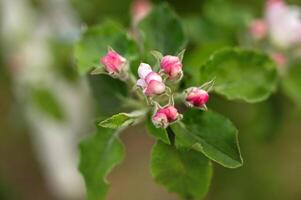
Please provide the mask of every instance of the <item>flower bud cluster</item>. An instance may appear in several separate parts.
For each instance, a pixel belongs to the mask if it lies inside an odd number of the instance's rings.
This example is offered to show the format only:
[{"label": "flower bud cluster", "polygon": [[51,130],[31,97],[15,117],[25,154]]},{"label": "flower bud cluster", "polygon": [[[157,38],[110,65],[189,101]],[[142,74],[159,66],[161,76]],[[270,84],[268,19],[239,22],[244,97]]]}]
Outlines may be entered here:
[{"label": "flower bud cluster", "polygon": [[[139,79],[134,81],[137,88],[140,88],[141,93],[145,96],[149,104],[153,106],[154,113],[152,117],[152,121],[155,126],[159,128],[167,128],[170,124],[182,119],[182,115],[178,111],[174,104],[174,93],[168,85],[169,84],[174,84],[183,78],[182,62],[182,56],[184,51],[177,56],[169,55],[162,56],[161,53],[157,52],[160,56],[157,57],[160,69],[158,73],[148,63],[141,63],[138,68],[138,75]],[[117,52],[110,48],[105,56],[103,56],[100,60],[104,67],[105,72],[114,78],[118,78],[126,82],[130,82],[128,68],[128,63],[127,59],[117,53]],[[186,106],[205,110],[207,109],[206,104],[209,99],[209,93],[202,87],[192,87],[185,90],[184,95],[184,102]],[[162,107],[158,102],[161,96],[167,96],[169,100],[168,104]]]}]

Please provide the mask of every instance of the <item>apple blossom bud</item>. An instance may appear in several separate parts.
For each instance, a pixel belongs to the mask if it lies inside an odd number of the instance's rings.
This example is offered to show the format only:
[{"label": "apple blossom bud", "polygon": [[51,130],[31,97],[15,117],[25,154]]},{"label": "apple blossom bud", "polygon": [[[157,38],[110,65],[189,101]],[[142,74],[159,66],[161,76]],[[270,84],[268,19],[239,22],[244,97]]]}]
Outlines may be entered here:
[{"label": "apple blossom bud", "polygon": [[169,124],[168,121],[167,116],[163,113],[158,112],[152,117],[152,121],[154,125],[158,128],[167,128],[168,124]]},{"label": "apple blossom bud", "polygon": [[177,120],[179,116],[179,114],[177,110],[174,106],[169,106],[165,107],[163,110],[162,108],[162,112],[166,114],[168,121],[169,122],[173,122]]},{"label": "apple blossom bud", "polygon": [[206,103],[208,102],[209,98],[209,94],[205,90],[195,87],[191,87],[193,88],[188,88],[186,91],[185,102],[187,106],[192,107],[200,108],[204,108]]},{"label": "apple blossom bud", "polygon": [[154,72],[150,72],[145,78],[146,83],[148,84],[152,81],[155,80],[159,82],[163,82],[163,79],[162,78],[158,73]]},{"label": "apple blossom bud", "polygon": [[157,81],[155,80],[151,80],[147,85],[147,86],[144,91],[145,95],[148,96],[152,96],[162,94],[165,90],[165,84],[162,82]]},{"label": "apple blossom bud", "polygon": [[174,122],[179,119],[181,115],[178,113],[177,109],[173,106],[167,106],[163,108],[161,108],[153,115],[152,120],[153,123],[156,127],[161,128],[167,128],[167,127],[170,123]]},{"label": "apple blossom bud", "polygon": [[273,52],[275,53],[271,53],[271,57],[277,65],[276,66],[279,73],[281,75],[285,74],[286,69],[287,59],[284,54],[277,52]]},{"label": "apple blossom bud", "polygon": [[147,64],[143,63],[141,63],[138,69],[138,74],[140,78],[136,83],[136,85],[142,88],[145,95],[147,96],[151,96],[158,95],[164,93],[165,89],[166,88],[162,78],[158,73],[152,71],[151,67]]},{"label": "apple blossom bud", "polygon": [[167,55],[168,56],[164,56],[161,60],[161,68],[164,72],[164,73],[168,75],[169,79],[177,79],[181,78],[182,74],[183,74],[182,69],[182,63],[179,57],[175,56]]},{"label": "apple blossom bud", "polygon": [[271,56],[271,58],[275,61],[277,65],[282,66],[286,64],[287,60],[285,56],[283,54],[279,53],[272,53]]},{"label": "apple blossom bud", "polygon": [[105,70],[110,74],[111,74],[115,75],[120,73],[125,66],[126,62],[126,59],[113,50],[111,48],[106,55],[101,58],[101,62],[104,66]]},{"label": "apple blossom bud", "polygon": [[152,72],[152,68],[150,67],[151,66],[145,63],[141,63],[138,69],[138,76],[143,79],[145,79],[145,78],[148,74]]},{"label": "apple blossom bud", "polygon": [[137,25],[143,18],[149,14],[152,8],[152,5],[149,0],[134,0],[132,6],[131,10],[132,18],[132,23],[135,25]]},{"label": "apple blossom bud", "polygon": [[284,3],[284,1],[282,0],[267,0],[267,5],[270,6],[272,4],[280,3]]},{"label": "apple blossom bud", "polygon": [[249,31],[252,37],[256,40],[260,40],[264,38],[267,34],[267,26],[265,21],[258,19],[260,20],[255,20],[251,22],[249,29]]}]

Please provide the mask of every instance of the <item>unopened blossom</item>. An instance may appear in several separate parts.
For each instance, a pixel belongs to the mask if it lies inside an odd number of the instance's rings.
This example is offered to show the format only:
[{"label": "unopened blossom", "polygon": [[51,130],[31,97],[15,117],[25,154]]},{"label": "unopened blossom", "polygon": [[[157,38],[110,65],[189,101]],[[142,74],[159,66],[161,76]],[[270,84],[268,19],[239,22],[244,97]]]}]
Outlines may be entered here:
[{"label": "unopened blossom", "polygon": [[287,48],[301,43],[301,11],[299,7],[295,6],[289,6],[282,0],[268,0],[266,8],[266,20],[272,42],[279,47],[283,48]]},{"label": "unopened blossom", "polygon": [[260,19],[258,19],[253,21],[252,21],[249,28],[249,31],[253,39],[254,38],[255,40],[259,40],[265,38],[267,34],[268,28],[267,30],[267,25],[265,21]]},{"label": "unopened blossom", "polygon": [[271,53],[270,57],[271,55],[271,57],[277,65],[276,66],[278,70],[278,71],[280,74],[284,74],[286,70],[287,59],[285,55],[281,53],[277,52],[272,52],[274,53]]},{"label": "unopened blossom", "polygon": [[201,109],[201,108],[205,108],[205,106],[209,99],[209,95],[207,91],[204,90],[197,87],[190,87],[192,88],[188,88],[185,92],[185,102],[187,106],[191,107],[195,107]]},{"label": "unopened blossom", "polygon": [[167,74],[169,79],[173,80],[181,78],[183,73],[182,68],[182,62],[180,58],[176,56],[167,55],[162,58],[160,63],[161,67],[161,68],[165,74]]},{"label": "unopened blossom", "polygon": [[157,73],[152,71],[152,69],[148,64],[142,63],[141,63],[138,69],[138,74],[140,79],[137,81],[136,85],[142,88],[143,89],[143,93],[147,96],[151,96],[158,95],[164,93],[165,89],[165,85],[161,76]]},{"label": "unopened blossom", "polygon": [[132,23],[135,25],[137,25],[143,18],[149,14],[152,8],[152,5],[150,1],[148,0],[134,0],[133,2],[131,11],[132,15]]},{"label": "unopened blossom", "polygon": [[284,54],[275,52],[271,54],[272,59],[276,62],[277,65],[282,66],[286,64],[287,60]]},{"label": "unopened blossom", "polygon": [[173,106],[167,106],[163,108],[160,108],[152,117],[152,121],[155,126],[159,128],[166,128],[170,123],[174,122],[180,118],[181,116],[178,112],[176,108]]},{"label": "unopened blossom", "polygon": [[101,62],[104,66],[105,70],[110,74],[115,75],[119,74],[126,66],[126,64],[127,60],[112,49],[109,49],[107,54],[101,58]]}]

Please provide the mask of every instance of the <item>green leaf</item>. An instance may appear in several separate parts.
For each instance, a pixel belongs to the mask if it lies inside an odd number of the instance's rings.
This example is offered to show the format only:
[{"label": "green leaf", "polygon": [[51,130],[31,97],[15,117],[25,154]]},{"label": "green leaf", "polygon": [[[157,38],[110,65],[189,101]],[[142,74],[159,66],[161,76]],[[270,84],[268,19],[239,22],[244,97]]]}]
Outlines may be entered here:
[{"label": "green leaf", "polygon": [[166,4],[162,4],[153,8],[151,13],[140,22],[138,26],[141,32],[142,36],[144,40],[145,48],[148,50],[155,50],[159,51],[164,54],[171,54],[175,55],[185,48],[186,41],[184,33],[182,26],[178,17],[170,7]]},{"label": "green leaf", "polygon": [[237,30],[238,29],[245,29],[252,18],[252,15],[249,9],[240,5],[232,3],[226,0],[211,0],[206,2],[204,6],[204,13],[205,17],[220,28],[223,27],[227,29]]},{"label": "green leaf", "polygon": [[33,103],[39,110],[56,120],[64,120],[65,118],[64,111],[60,103],[56,97],[49,89],[45,88],[33,88],[31,92],[31,99]]},{"label": "green leaf", "polygon": [[146,122],[146,125],[147,131],[149,134],[150,135],[157,139],[162,141],[168,144],[170,144],[170,143],[166,129],[160,128],[156,128],[152,122],[151,120],[151,116],[149,116]]},{"label": "green leaf", "polygon": [[234,49],[228,48],[217,52],[201,67],[201,73],[200,77],[201,83],[204,83],[214,79],[216,80],[214,88],[215,92],[224,96],[228,99],[231,100],[239,99],[251,103],[259,102],[267,99],[276,88],[278,80],[278,77],[275,64],[267,55],[254,51],[235,48]]},{"label": "green leaf", "polygon": [[191,109],[185,113],[183,120],[179,123],[172,125],[172,129],[176,136],[176,145],[180,147],[184,147],[193,148],[204,153],[207,157],[216,162],[224,166],[230,168],[234,168],[239,167],[244,163],[241,156],[238,141],[238,131],[232,123],[226,118],[212,111],[205,111]]},{"label": "green leaf", "polygon": [[99,112],[102,116],[106,116],[107,117],[114,114],[122,111],[121,107],[123,104],[121,98],[125,98],[128,96],[128,92],[127,87],[125,83],[117,79],[115,79],[107,75],[99,74],[101,75],[89,75],[89,81],[92,92],[95,99],[95,104],[99,110]]},{"label": "green leaf", "polygon": [[130,113],[121,113],[114,115],[111,117],[100,122],[99,125],[105,128],[109,128],[114,129],[129,126],[139,121],[139,119],[145,115],[146,111],[140,110],[142,111],[137,111]]},{"label": "green leaf", "polygon": [[285,75],[282,83],[284,91],[288,97],[289,96],[300,108],[301,106],[301,65],[299,64],[300,65],[295,65],[290,68],[288,68],[288,71],[286,75]]},{"label": "green leaf", "polygon": [[106,177],[113,167],[120,163],[124,157],[124,148],[118,137],[118,132],[110,129],[99,128],[94,134],[81,141],[80,146],[80,158],[79,169],[84,178],[85,183],[87,192],[87,200],[100,200],[104,199],[109,187],[107,182]]},{"label": "green leaf", "polygon": [[210,162],[206,157],[199,153],[193,150],[178,149],[173,146],[166,144],[162,142],[158,141],[154,146],[152,151],[151,166],[152,175],[157,183],[162,185],[166,187],[169,192],[174,192],[180,195],[184,199],[201,199],[207,194],[209,187],[212,175],[212,166]]},{"label": "green leaf", "polygon": [[200,82],[200,75],[202,75],[198,72],[200,71],[200,66],[207,62],[209,56],[213,53],[219,49],[224,48],[230,44],[225,41],[214,40],[216,41],[212,42],[203,43],[202,46],[197,48],[193,50],[188,54],[184,58],[184,67],[183,68],[185,76],[183,76],[183,81],[185,82],[185,86],[188,87],[194,86],[199,84]]},{"label": "green leaf", "polygon": [[99,67],[100,63],[99,62],[100,58],[106,54],[109,46],[113,48],[117,52],[130,61],[132,61],[137,58],[138,54],[138,49],[136,43],[128,37],[126,32],[117,22],[108,21],[101,25],[96,26],[88,28],[83,34],[79,42],[75,46],[75,52],[74,54],[76,59],[79,72],[82,74],[86,73],[95,67]]}]

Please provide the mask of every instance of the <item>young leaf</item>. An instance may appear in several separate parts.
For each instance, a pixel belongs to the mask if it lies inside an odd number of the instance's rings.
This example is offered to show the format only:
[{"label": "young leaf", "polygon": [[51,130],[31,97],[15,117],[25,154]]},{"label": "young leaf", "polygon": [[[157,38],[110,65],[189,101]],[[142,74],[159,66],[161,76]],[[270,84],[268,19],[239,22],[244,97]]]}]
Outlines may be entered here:
[{"label": "young leaf", "polygon": [[145,113],[145,111],[135,111],[137,112],[127,113],[121,113],[114,115],[111,117],[105,120],[100,122],[99,125],[100,126],[105,128],[109,128],[114,129],[129,126],[137,122]]},{"label": "young leaf", "polygon": [[162,142],[158,141],[154,146],[152,151],[151,166],[152,175],[157,183],[162,185],[166,187],[168,191],[177,193],[184,199],[201,199],[207,194],[209,187],[212,175],[212,167],[210,161],[206,157],[199,153],[194,150],[188,150],[178,149],[173,146],[166,144]]},{"label": "young leaf", "polygon": [[159,51],[165,55],[167,54],[171,54],[173,55],[185,48],[186,41],[183,29],[179,19],[178,18],[175,13],[171,10],[167,4],[162,4],[152,9],[154,10],[146,17],[142,20],[138,26],[141,32],[144,42],[146,49],[151,50],[155,50]]},{"label": "young leaf", "polygon": [[293,66],[290,68],[288,68],[288,72],[285,76],[283,80],[283,88],[285,93],[300,107],[301,107],[301,64]]},{"label": "young leaf", "polygon": [[201,68],[200,80],[203,83],[207,82],[215,78],[215,84],[213,89],[219,94],[223,95],[230,100],[239,99],[251,103],[259,102],[268,98],[275,89],[277,85],[278,79],[276,68],[274,62],[265,54],[249,50],[234,48],[235,49],[229,48],[216,52]]},{"label": "young leaf", "polygon": [[212,111],[208,111],[194,110],[192,109],[184,113],[184,117],[181,123],[177,123],[171,126],[176,136],[176,145],[180,147],[184,147],[193,148],[203,153],[212,160],[217,162],[225,167],[232,168],[240,167],[243,162],[240,152],[237,135],[238,131],[232,123],[227,119],[219,114]]},{"label": "young leaf", "polygon": [[79,72],[83,74],[89,71],[94,67],[99,66],[100,58],[106,54],[109,46],[110,46],[121,55],[130,61],[137,58],[138,50],[136,43],[128,37],[126,32],[117,22],[108,21],[101,25],[95,26],[87,29],[83,34],[79,42],[75,46],[75,52],[74,54],[76,59]]},{"label": "young leaf", "polygon": [[124,155],[124,148],[122,144],[118,138],[118,132],[110,129],[99,128],[96,132],[85,139],[80,143],[80,158],[79,169],[84,178],[85,183],[87,192],[87,200],[103,200],[108,190],[108,185],[106,177],[113,167],[120,163],[123,159]]}]

